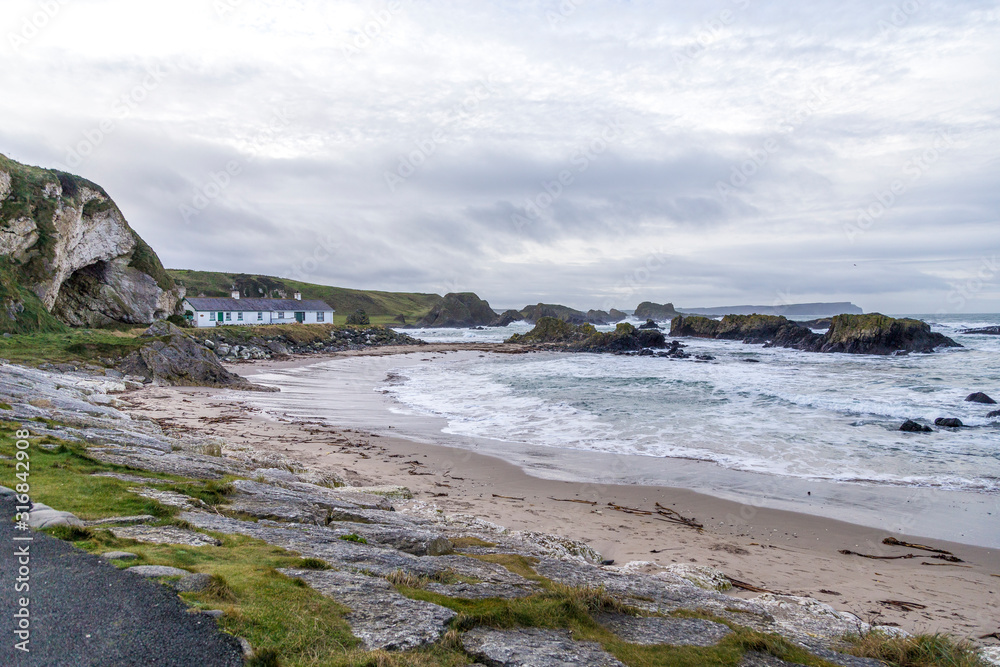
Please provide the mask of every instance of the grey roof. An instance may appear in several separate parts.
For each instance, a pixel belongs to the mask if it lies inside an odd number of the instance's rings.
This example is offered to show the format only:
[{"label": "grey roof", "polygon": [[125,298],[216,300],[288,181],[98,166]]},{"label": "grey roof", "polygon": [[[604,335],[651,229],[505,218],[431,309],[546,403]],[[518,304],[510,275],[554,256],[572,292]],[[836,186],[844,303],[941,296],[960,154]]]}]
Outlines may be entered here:
[{"label": "grey roof", "polygon": [[238,299],[219,297],[196,297],[184,299],[197,311],[333,311],[334,309],[325,302],[318,300],[244,298]]}]

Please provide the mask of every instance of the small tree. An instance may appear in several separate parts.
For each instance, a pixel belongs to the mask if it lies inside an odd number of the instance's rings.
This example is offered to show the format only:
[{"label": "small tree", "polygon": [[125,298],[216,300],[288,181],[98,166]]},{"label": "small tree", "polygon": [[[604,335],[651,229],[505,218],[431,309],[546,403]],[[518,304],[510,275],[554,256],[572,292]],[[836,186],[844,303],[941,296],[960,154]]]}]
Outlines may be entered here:
[{"label": "small tree", "polygon": [[347,325],[370,325],[370,320],[364,309],[359,309],[347,317]]}]

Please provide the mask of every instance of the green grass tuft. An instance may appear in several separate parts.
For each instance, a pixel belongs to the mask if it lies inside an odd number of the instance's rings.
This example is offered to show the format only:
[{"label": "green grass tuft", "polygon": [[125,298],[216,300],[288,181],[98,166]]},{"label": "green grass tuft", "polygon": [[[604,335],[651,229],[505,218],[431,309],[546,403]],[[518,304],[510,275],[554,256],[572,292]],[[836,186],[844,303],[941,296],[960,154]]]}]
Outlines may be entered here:
[{"label": "green grass tuft", "polygon": [[903,637],[891,637],[877,630],[863,635],[847,638],[853,646],[851,653],[857,656],[878,659],[897,667],[931,667],[936,666],[959,667],[987,667],[987,663],[979,657],[974,646],[968,642],[957,640],[944,634],[934,634]]}]

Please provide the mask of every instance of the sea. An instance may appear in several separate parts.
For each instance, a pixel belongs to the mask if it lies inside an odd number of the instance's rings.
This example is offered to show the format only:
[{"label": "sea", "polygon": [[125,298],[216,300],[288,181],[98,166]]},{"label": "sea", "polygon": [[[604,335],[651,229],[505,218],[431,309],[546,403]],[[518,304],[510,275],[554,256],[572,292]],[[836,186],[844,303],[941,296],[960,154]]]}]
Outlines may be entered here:
[{"label": "sea", "polygon": [[[414,439],[474,450],[513,462],[532,474],[554,479],[683,487],[751,503],[808,512],[986,546],[1000,546],[1000,421],[986,415],[999,407],[965,401],[968,395],[980,391],[1000,400],[1000,336],[961,334],[966,329],[1000,325],[1000,315],[907,315],[929,322],[934,330],[954,338],[963,347],[905,356],[822,354],[716,340],[681,339],[692,359],[545,352],[526,354],[457,353],[333,360],[302,368],[271,371],[252,379],[283,388],[281,393],[244,395],[273,415],[375,429]],[[416,330],[406,332],[429,342],[499,342],[531,327],[519,322],[505,328]],[[959,418],[967,427],[916,434],[900,432],[899,426],[909,418],[932,426],[939,417]],[[695,354],[715,357],[710,361],[695,361]]]}]

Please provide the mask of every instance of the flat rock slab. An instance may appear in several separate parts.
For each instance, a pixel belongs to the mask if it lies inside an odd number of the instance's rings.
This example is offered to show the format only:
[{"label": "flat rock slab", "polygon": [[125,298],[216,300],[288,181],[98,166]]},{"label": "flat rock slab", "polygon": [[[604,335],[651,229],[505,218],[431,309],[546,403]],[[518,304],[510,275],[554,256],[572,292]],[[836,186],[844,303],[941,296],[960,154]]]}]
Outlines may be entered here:
[{"label": "flat rock slab", "polygon": [[168,566],[146,565],[144,566],[134,566],[127,569],[127,571],[141,576],[153,578],[157,577],[186,576],[192,573],[185,570]]},{"label": "flat rock slab", "polygon": [[135,516],[109,517],[104,519],[84,521],[84,525],[88,527],[96,527],[114,525],[132,525],[152,523],[158,521],[157,517],[150,515],[137,515]]},{"label": "flat rock slab", "polygon": [[302,579],[314,589],[351,609],[346,618],[354,634],[363,641],[369,650],[405,651],[436,642],[446,630],[447,623],[456,615],[454,611],[431,603],[412,600],[401,595],[386,581],[373,577],[331,570],[324,571],[281,569],[286,576]]},{"label": "flat rock slab", "polygon": [[298,553],[305,557],[316,557],[339,569],[356,570],[379,576],[386,576],[398,570],[422,576],[433,576],[456,568],[441,558],[418,557],[403,552],[339,539],[348,532],[320,526],[301,524],[282,524],[265,520],[257,522],[242,521],[204,512],[185,512],[178,517],[201,529],[253,537]]},{"label": "flat rock slab", "polygon": [[790,663],[770,655],[756,652],[749,652],[743,656],[737,667],[804,667],[799,663]]},{"label": "flat rock slab", "polygon": [[815,640],[801,641],[799,643],[814,655],[836,665],[843,667],[884,667],[884,663],[878,660],[869,658],[862,658],[839,652],[827,647]]},{"label": "flat rock slab", "polygon": [[606,615],[597,620],[626,642],[643,645],[665,645],[711,647],[733,632],[726,626],[712,621],[698,619],[668,618],[655,617],[641,618],[623,615]]},{"label": "flat rock slab", "polygon": [[188,509],[192,509],[204,507],[205,503],[199,499],[187,495],[172,491],[160,490],[148,487],[129,487],[128,491],[142,497],[156,501],[164,505]]},{"label": "flat rock slab", "polygon": [[135,554],[130,552],[118,551],[112,551],[101,554],[101,558],[105,560],[121,560],[125,561],[130,560],[134,560],[139,557]]},{"label": "flat rock slab", "polygon": [[599,667],[626,667],[622,663],[608,653],[597,643],[573,641],[568,631],[559,630],[521,629],[500,631],[477,627],[461,636],[465,650],[479,660],[494,667],[565,667],[576,666]]},{"label": "flat rock slab", "polygon": [[113,527],[108,530],[118,539],[132,539],[142,542],[156,544],[175,544],[195,547],[210,546],[220,546],[221,542],[207,535],[195,531],[169,526],[152,527],[148,526],[129,526],[125,527]]}]

